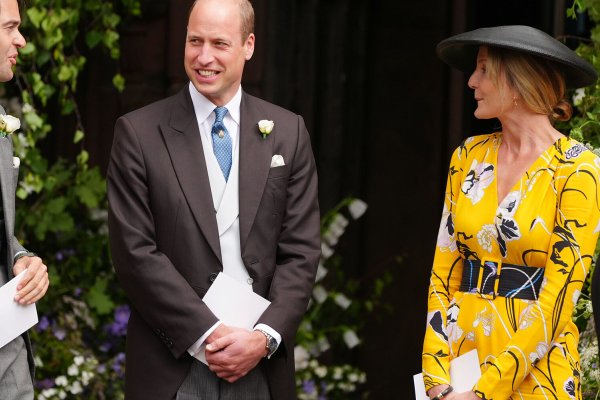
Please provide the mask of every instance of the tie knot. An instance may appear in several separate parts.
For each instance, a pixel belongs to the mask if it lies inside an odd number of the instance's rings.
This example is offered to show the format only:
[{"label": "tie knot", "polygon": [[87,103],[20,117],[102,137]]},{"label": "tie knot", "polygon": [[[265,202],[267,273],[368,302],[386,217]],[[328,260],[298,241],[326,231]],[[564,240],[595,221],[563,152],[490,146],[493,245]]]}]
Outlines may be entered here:
[{"label": "tie knot", "polygon": [[217,107],[214,109],[215,115],[215,123],[222,123],[224,118],[228,111],[226,107]]}]

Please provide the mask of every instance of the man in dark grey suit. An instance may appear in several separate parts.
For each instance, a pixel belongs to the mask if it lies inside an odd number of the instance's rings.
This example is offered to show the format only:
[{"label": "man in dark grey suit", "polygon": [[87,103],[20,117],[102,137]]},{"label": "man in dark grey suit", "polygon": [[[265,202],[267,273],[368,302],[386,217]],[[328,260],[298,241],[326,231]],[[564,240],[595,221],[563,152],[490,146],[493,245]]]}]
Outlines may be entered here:
[{"label": "man in dark grey suit", "polygon": [[[121,117],[117,122],[107,177],[108,183],[110,243],[115,270],[133,306],[127,334],[126,399],[265,399],[286,400],[295,399],[294,338],[310,297],[320,253],[319,216],[316,169],[308,133],[300,116],[242,92],[241,83],[243,68],[254,52],[254,12],[248,0],[197,0],[189,15],[184,64],[191,83],[177,94]],[[238,281],[242,290],[252,290],[272,302],[250,332],[221,322],[201,299],[220,271]],[[207,366],[197,360],[205,344]]]},{"label": "man in dark grey suit", "polygon": [[[1,191],[0,208],[0,285],[4,284],[13,277],[25,270],[27,271],[19,282],[14,300],[22,304],[32,304],[45,296],[49,283],[47,269],[40,258],[24,249],[14,236],[15,210],[15,192],[18,179],[18,158],[13,158],[11,135],[0,135],[0,185]],[[33,361],[28,336],[24,334],[0,348],[0,397],[4,399],[19,400],[33,400]],[[13,78],[13,68],[16,63],[18,52],[25,44],[25,40],[19,31],[20,17],[17,0],[0,0],[0,61],[0,82],[7,82]],[[4,114],[4,109],[0,108],[0,114]]]}]

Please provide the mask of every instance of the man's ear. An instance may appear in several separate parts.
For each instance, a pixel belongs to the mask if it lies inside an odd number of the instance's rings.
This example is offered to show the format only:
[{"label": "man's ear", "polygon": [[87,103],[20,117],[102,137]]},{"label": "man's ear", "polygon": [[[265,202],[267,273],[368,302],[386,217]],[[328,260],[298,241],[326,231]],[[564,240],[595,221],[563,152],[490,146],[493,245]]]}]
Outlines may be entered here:
[{"label": "man's ear", "polygon": [[246,40],[244,44],[246,51],[245,58],[246,60],[250,60],[252,56],[254,51],[255,36],[252,32]]}]

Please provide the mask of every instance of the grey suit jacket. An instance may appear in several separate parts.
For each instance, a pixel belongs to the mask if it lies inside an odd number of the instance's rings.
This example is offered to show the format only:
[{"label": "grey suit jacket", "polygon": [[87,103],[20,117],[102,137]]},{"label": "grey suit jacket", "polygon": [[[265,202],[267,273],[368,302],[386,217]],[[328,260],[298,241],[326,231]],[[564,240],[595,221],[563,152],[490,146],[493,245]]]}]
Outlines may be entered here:
[{"label": "grey suit jacket", "polygon": [[[13,166],[13,148],[11,135],[4,138],[0,138],[0,188],[2,199],[2,207],[4,215],[5,235],[7,242],[6,260],[3,261],[6,268],[4,272],[7,280],[11,280],[14,276],[12,268],[16,253],[22,251],[27,251],[18,241],[14,236],[15,214],[15,194],[18,182],[18,174],[19,170],[18,166]],[[26,332],[22,335],[26,344],[31,375],[33,380],[34,372],[34,367],[33,358],[30,341]],[[0,106],[0,114],[5,114],[5,110]]]},{"label": "grey suit jacket", "polygon": [[[8,271],[8,278],[13,278],[12,269],[14,255],[20,251],[26,251],[14,236],[15,212],[15,194],[18,182],[18,176],[19,168],[13,165],[13,151],[12,138],[9,134],[6,138],[0,139],[0,187],[2,195],[2,201],[4,213],[5,227],[5,232],[7,240],[7,257],[6,264]],[[0,114],[5,114],[5,110],[0,105]]]},{"label": "grey suit jacket", "polygon": [[[133,309],[128,328],[127,342],[126,399],[172,399],[187,373],[192,359],[185,351],[218,320],[201,300],[217,273],[223,268],[215,213],[199,130],[187,85],[180,93],[121,117],[117,122],[107,175],[109,207],[109,234],[113,262],[118,276],[132,304]],[[300,116],[244,93],[241,100],[239,169],[240,231],[242,259],[253,282],[254,291],[272,302],[259,321],[282,333],[282,343],[272,358],[261,362],[260,367],[265,369],[273,400],[295,399],[294,359],[294,338],[310,297],[320,253],[319,215],[316,170],[308,133]],[[258,132],[257,122],[262,119],[274,120],[274,131],[264,140]],[[271,158],[274,154],[282,155],[287,165],[270,169]]]}]

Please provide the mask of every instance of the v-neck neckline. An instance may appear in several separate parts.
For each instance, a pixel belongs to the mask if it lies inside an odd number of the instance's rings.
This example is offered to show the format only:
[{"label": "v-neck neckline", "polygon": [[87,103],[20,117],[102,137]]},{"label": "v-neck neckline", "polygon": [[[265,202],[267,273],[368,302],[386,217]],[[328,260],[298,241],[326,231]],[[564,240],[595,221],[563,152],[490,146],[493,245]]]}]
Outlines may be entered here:
[{"label": "v-neck neckline", "polygon": [[499,177],[498,173],[499,167],[498,159],[499,151],[503,139],[503,135],[500,131],[494,134],[495,138],[494,157],[494,189],[496,209],[500,208],[500,207],[509,195],[511,193],[515,191],[515,187],[518,185],[522,188],[523,179],[528,176],[531,176],[530,172],[535,168],[537,169],[538,164],[543,160],[545,164],[549,163],[556,149],[558,143],[562,140],[568,140],[568,137],[563,135],[556,139],[546,150],[542,151],[526,170],[521,174],[502,199],[500,199],[498,189]]}]

